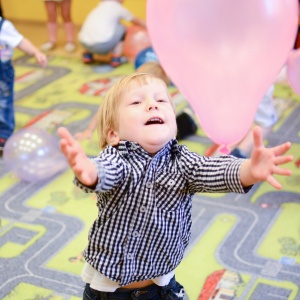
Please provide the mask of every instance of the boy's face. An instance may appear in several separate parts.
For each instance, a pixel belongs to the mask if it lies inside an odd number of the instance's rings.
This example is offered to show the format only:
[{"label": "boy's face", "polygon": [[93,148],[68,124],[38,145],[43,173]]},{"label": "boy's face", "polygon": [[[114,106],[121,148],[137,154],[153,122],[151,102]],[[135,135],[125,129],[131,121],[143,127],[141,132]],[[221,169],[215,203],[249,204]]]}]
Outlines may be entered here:
[{"label": "boy's face", "polygon": [[166,145],[170,140],[176,137],[177,128],[176,123],[176,117],[168,95],[166,86],[159,80],[155,79],[148,79],[147,84],[130,83],[131,85],[121,96],[118,109],[119,125],[118,129],[109,133],[110,144],[115,145],[121,140],[126,140],[136,142],[144,148],[148,152],[153,155]]}]

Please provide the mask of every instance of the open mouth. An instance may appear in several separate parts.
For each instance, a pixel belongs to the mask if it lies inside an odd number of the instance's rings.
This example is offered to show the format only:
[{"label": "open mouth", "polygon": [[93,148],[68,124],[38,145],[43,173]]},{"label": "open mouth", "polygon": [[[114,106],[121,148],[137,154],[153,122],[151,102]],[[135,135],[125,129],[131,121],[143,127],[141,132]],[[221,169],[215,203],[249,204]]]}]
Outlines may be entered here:
[{"label": "open mouth", "polygon": [[144,124],[147,125],[151,125],[160,124],[164,124],[163,120],[161,118],[155,117],[150,119]]}]

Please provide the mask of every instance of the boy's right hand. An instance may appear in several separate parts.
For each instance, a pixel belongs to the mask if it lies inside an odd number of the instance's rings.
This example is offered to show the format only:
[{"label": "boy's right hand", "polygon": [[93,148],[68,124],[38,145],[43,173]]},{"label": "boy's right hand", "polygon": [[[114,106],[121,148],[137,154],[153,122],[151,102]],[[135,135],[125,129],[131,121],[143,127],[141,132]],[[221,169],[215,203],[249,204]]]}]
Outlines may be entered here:
[{"label": "boy's right hand", "polygon": [[60,143],[60,148],[62,152],[65,156],[75,176],[80,182],[86,186],[94,186],[97,184],[98,176],[97,168],[96,167],[91,160],[87,157],[78,141],[75,140],[67,129],[63,127],[59,127],[57,132],[61,138]]}]

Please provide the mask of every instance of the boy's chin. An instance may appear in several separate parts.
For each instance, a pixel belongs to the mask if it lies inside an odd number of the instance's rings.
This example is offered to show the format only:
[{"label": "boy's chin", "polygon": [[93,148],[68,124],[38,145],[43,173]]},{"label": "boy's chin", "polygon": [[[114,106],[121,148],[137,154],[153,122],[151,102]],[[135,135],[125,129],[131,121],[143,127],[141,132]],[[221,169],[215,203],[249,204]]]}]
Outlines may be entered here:
[{"label": "boy's chin", "polygon": [[[157,139],[149,140],[146,142],[141,144],[141,145],[146,151],[151,152],[157,152],[165,146],[170,140],[171,139],[159,139],[155,138]],[[147,149],[151,149],[152,151],[147,150]]]}]

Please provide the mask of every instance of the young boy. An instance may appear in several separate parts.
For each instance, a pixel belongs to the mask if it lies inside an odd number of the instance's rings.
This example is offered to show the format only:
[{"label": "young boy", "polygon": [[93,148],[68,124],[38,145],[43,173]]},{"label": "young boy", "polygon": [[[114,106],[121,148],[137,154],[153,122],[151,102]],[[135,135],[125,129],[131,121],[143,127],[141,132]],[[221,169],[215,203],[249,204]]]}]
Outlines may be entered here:
[{"label": "young boy", "polygon": [[27,39],[17,31],[12,23],[0,16],[0,155],[2,155],[3,149],[7,140],[12,134],[15,128],[14,105],[14,70],[11,59],[12,59],[13,53],[15,47],[30,55],[33,55],[39,64],[44,68],[47,64],[47,57],[42,53]]},{"label": "young boy", "polygon": [[[177,136],[178,140],[182,139],[189,135],[194,134],[197,130],[197,126],[195,122],[188,111],[182,111],[176,116],[177,128],[178,129]],[[141,73],[149,73],[163,80],[168,87],[172,83],[162,67],[159,62],[155,61],[149,61],[139,66],[136,70],[136,72]],[[92,140],[93,137],[93,133],[96,128],[97,120],[97,114],[95,114],[89,123],[87,128],[83,131],[75,133],[74,137],[80,141],[86,139]]]},{"label": "young boy", "polygon": [[80,145],[65,128],[59,128],[58,132],[61,137],[60,146],[68,161],[75,175],[75,184],[86,192],[95,192],[97,196],[98,216],[90,229],[88,245],[84,252],[86,263],[82,273],[82,278],[86,283],[83,299],[184,299],[184,288],[175,280],[174,271],[181,261],[190,238],[192,195],[201,192],[225,192],[246,193],[252,185],[260,181],[266,181],[278,189],[282,187],[272,174],[291,175],[290,170],[281,169],[279,165],[292,161],[293,157],[284,155],[291,145],[289,142],[270,149],[264,147],[259,127],[254,130],[254,148],[250,159],[240,159],[232,156],[204,157],[189,151],[186,146],[179,145],[175,139],[177,129],[174,108],[165,83],[152,75],[144,73],[135,73],[119,80],[105,96],[98,112],[98,124],[99,144],[104,150],[96,158],[88,159]]},{"label": "young boy", "polygon": [[[136,72],[141,73],[149,73],[161,79],[165,82],[167,86],[170,85],[170,80],[164,70],[158,62],[156,62],[150,61],[152,62],[147,62],[143,64],[138,68],[137,67]],[[78,132],[74,135],[76,139],[80,141],[85,139],[89,139],[92,140],[94,131],[95,131],[97,123],[97,114],[95,114],[91,120],[88,126],[84,131],[80,132]]]}]

